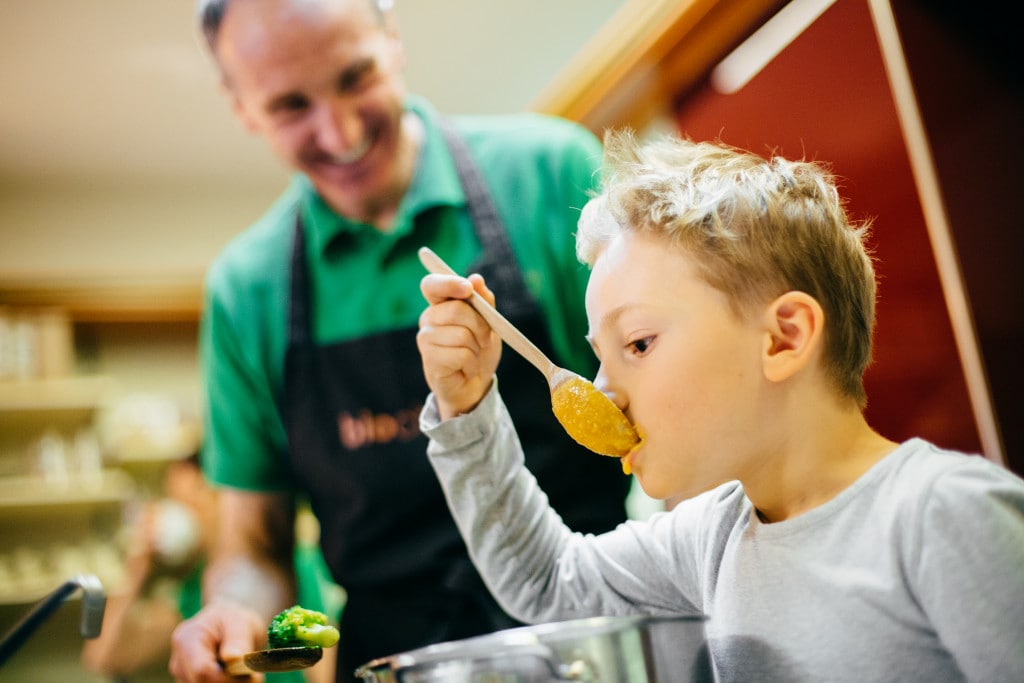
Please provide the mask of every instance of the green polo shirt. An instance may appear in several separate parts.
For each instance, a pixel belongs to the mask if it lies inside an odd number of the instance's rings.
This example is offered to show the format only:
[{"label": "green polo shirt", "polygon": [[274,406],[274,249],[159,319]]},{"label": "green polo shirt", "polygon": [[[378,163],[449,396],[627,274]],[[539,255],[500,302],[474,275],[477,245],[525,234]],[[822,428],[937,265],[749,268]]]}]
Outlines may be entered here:
[{"label": "green polo shirt", "polygon": [[[399,206],[393,231],[386,233],[337,215],[319,199],[307,178],[298,175],[263,217],[227,245],[208,271],[200,347],[207,406],[203,461],[207,476],[218,484],[249,490],[284,490],[290,488],[285,431],[278,408],[283,398],[283,367],[287,341],[290,261],[296,212],[301,212],[307,237],[305,253],[313,296],[312,335],[318,343],[337,342],[401,328],[414,328],[425,305],[418,287],[425,271],[416,254],[419,247],[427,244],[459,272],[465,272],[481,253],[454,163],[438,125],[438,113],[423,99],[409,98],[408,107],[424,121],[426,133],[411,185]],[[601,143],[585,128],[561,119],[530,113],[499,116],[454,118],[450,120],[467,144],[504,223],[518,265],[549,326],[556,363],[592,377],[597,364],[584,338],[587,328],[583,299],[589,271],[575,259],[575,230],[580,211],[600,181]]]}]

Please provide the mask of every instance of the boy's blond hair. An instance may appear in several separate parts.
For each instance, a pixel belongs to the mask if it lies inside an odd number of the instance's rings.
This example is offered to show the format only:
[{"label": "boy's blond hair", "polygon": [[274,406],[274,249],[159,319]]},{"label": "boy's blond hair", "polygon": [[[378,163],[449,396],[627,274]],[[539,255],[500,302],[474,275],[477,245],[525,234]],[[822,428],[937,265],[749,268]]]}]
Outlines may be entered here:
[{"label": "boy's blond hair", "polygon": [[704,281],[726,295],[736,315],[748,314],[787,291],[800,290],[816,299],[825,312],[823,363],[826,373],[842,395],[855,399],[861,408],[867,403],[862,378],[870,359],[876,288],[873,265],[863,241],[870,224],[851,225],[831,173],[821,164],[774,157],[768,159],[725,145],[665,136],[641,145],[630,131],[610,131],[605,135],[604,190],[584,207],[577,232],[577,256],[591,267],[602,244],[626,230],[661,237],[693,256]]}]

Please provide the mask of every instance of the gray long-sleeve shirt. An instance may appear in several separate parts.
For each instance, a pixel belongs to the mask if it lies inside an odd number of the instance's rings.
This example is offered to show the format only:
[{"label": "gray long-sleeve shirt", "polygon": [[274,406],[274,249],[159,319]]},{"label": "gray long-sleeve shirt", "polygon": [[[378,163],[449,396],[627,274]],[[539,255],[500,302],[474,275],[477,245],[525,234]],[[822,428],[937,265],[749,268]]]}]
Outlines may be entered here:
[{"label": "gray long-sleeve shirt", "polygon": [[1024,480],[980,457],[945,451],[917,438],[904,443],[831,501],[795,518],[771,524],[761,523],[738,482],[727,483],[642,522],[629,522],[601,536],[579,535],[564,526],[525,467],[516,434],[495,386],[473,413],[440,423],[432,396],[421,415],[421,427],[431,440],[428,453],[472,557],[494,595],[511,614],[531,624],[600,615],[706,613],[709,643],[718,678],[727,681],[1024,681]]}]

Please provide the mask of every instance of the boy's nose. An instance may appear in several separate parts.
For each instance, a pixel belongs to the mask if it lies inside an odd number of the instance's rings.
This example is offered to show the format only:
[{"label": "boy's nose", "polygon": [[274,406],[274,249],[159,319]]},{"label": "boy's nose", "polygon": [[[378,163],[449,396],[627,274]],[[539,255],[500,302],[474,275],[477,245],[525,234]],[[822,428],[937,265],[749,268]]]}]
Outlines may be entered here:
[{"label": "boy's nose", "polygon": [[624,411],[628,403],[621,391],[617,391],[609,380],[604,371],[604,367],[602,364],[598,370],[593,382],[594,386],[600,391],[609,397],[619,409]]}]

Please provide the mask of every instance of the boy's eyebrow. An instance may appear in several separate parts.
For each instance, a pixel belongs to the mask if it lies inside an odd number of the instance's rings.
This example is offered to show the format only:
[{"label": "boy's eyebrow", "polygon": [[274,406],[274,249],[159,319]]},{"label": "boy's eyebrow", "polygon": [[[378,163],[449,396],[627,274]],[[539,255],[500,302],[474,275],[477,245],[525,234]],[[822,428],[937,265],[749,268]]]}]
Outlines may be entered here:
[{"label": "boy's eyebrow", "polygon": [[635,307],[635,305],[627,302],[618,306],[607,313],[601,318],[600,324],[600,328],[604,328],[615,324],[618,320],[623,315],[630,309]]},{"label": "boy's eyebrow", "polygon": [[[629,309],[635,306],[629,303],[625,303],[613,309],[601,317],[599,323],[597,332],[610,326],[614,325],[621,316],[626,313]],[[596,344],[594,341],[595,331],[591,330],[584,338],[596,349]]]}]

